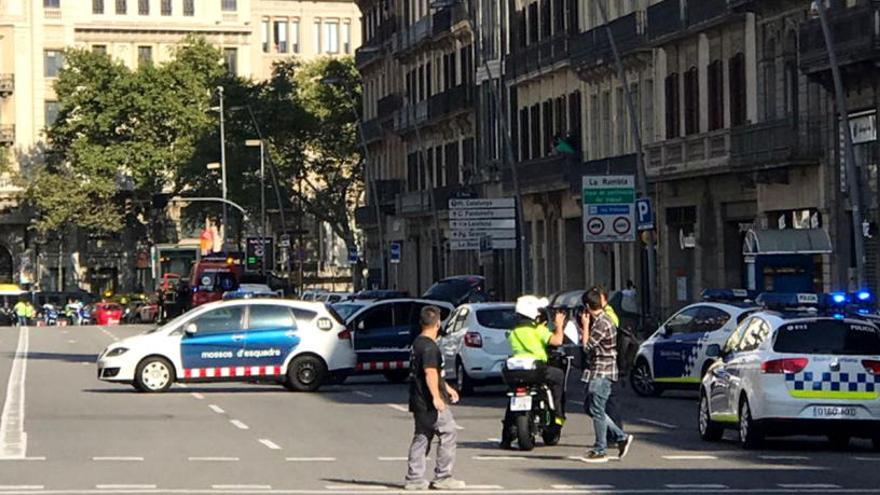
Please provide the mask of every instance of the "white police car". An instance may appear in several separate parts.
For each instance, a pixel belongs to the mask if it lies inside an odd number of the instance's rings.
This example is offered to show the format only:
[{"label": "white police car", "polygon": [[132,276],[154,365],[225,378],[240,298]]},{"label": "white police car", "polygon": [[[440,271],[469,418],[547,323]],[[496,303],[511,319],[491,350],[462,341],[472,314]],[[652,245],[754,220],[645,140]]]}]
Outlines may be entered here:
[{"label": "white police car", "polygon": [[641,396],[655,396],[670,388],[688,388],[697,389],[704,373],[713,360],[705,354],[707,347],[712,344],[723,344],[745,316],[759,308],[753,301],[754,296],[749,291],[728,289],[705,289],[702,295],[703,301],[683,308],[662,324],[654,334],[641,344],[635,358],[630,380],[634,391]]},{"label": "white police car", "polygon": [[[785,295],[779,294],[759,297],[771,308],[750,314],[738,327],[723,346],[712,346],[707,353],[720,356],[704,377],[701,386],[698,426],[702,438],[710,442],[720,439],[725,428],[739,429],[741,444],[747,448],[758,447],[765,437],[799,434],[825,435],[838,446],[846,446],[852,437],[871,438],[875,449],[880,449],[880,327],[858,315],[796,306],[806,304],[814,307],[820,299],[814,294]],[[775,311],[779,304],[787,305],[782,311]]]},{"label": "white police car", "polygon": [[281,383],[295,391],[315,391],[323,384],[345,376],[354,370],[356,362],[350,333],[324,304],[274,299],[246,299],[211,303],[196,308],[160,327],[114,343],[100,353],[97,363],[98,378],[103,381],[127,383],[144,392],[164,392],[175,382],[263,381]]}]

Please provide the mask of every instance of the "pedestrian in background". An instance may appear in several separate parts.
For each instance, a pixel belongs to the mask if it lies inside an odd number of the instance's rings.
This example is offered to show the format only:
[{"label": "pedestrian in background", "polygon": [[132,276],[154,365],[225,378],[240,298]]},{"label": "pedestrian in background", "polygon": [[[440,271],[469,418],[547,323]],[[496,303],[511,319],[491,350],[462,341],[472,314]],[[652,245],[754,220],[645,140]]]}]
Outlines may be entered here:
[{"label": "pedestrian in background", "polygon": [[[443,378],[443,355],[436,342],[441,326],[441,310],[434,306],[428,306],[422,309],[420,316],[421,334],[413,341],[410,360],[411,374],[409,407],[414,419],[414,434],[409,451],[405,490],[424,490],[430,488],[437,490],[459,490],[465,488],[465,483],[452,477],[456,453],[457,428],[449,405],[459,401],[458,393]],[[431,443],[435,437],[439,438],[434,481],[429,484],[425,479],[427,457],[430,451]]]},{"label": "pedestrian in background", "polygon": [[607,451],[608,439],[617,444],[619,459],[625,458],[635,438],[625,433],[607,414],[606,407],[608,399],[612,392],[612,385],[618,380],[616,327],[604,309],[601,292],[594,288],[587,292],[584,297],[586,310],[581,322],[584,329],[584,345],[587,358],[582,381],[587,383],[586,401],[589,405],[588,409],[593,421],[594,430],[596,439],[592,449],[586,454],[585,461],[593,463],[608,462]]},{"label": "pedestrian in background", "polygon": [[16,316],[18,326],[27,326],[28,322],[28,302],[24,298],[20,298],[16,304],[14,305],[13,310]]}]

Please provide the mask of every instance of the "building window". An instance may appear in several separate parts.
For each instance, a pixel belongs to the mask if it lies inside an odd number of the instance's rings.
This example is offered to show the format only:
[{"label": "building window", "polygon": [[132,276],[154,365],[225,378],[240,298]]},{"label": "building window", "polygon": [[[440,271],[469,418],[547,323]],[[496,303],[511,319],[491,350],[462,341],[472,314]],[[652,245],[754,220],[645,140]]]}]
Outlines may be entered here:
[{"label": "building window", "polygon": [[222,0],[222,11],[227,12],[233,12],[237,11],[237,1],[235,0]]},{"label": "building window", "polygon": [[325,36],[325,47],[326,53],[333,54],[339,53],[339,22],[334,20],[333,21],[329,21],[324,24]]},{"label": "building window", "polygon": [[261,22],[261,35],[262,51],[265,53],[269,53],[270,41],[270,23],[269,19],[263,19]]},{"label": "building window", "polygon": [[314,47],[316,53],[322,53],[321,32],[321,21],[316,19],[314,22]]},{"label": "building window", "polygon": [[288,53],[288,35],[287,31],[288,25],[286,18],[285,20],[275,20],[273,26],[273,35],[275,46],[275,52],[280,53]]},{"label": "building window", "polygon": [[773,39],[766,41],[764,56],[764,96],[765,120],[774,120],[776,117],[776,103],[777,93],[776,89],[777,85],[776,74],[776,45]]},{"label": "building window", "polygon": [[138,46],[138,66],[149,65],[152,63],[152,46]]},{"label": "building window", "polygon": [[162,0],[161,3],[161,15],[166,16],[171,16],[172,14],[172,0]]},{"label": "building window", "polygon": [[57,9],[60,8],[60,0],[44,0],[43,5],[44,3],[44,8],[53,8]]},{"label": "building window", "polygon": [[104,0],[92,0],[92,4],[93,4],[92,8],[93,14],[103,14],[104,12]]},{"label": "building window", "polygon": [[60,108],[58,101],[45,101],[45,114],[44,112],[45,120],[45,126],[48,127],[54,124],[58,117]]},{"label": "building window", "polygon": [[58,50],[44,50],[44,73],[45,77],[52,78],[57,77],[64,63],[64,56],[62,51]]},{"label": "building window", "polygon": [[93,45],[92,48],[92,52],[98,54],[106,54],[107,52],[107,46],[105,45]]},{"label": "building window", "polygon": [[119,15],[123,15],[127,13],[127,0],[116,0],[115,5],[115,13]]},{"label": "building window", "polygon": [[237,75],[237,48],[224,48],[223,51],[224,59],[228,73],[233,76]]},{"label": "building window", "polygon": [[343,51],[346,55],[351,53],[351,25],[348,21],[342,24],[342,33]]},{"label": "building window", "polygon": [[184,0],[183,7],[183,12],[184,16],[190,16],[188,17],[194,16],[194,0]]},{"label": "building window", "polygon": [[291,31],[290,35],[292,48],[293,53],[300,53],[300,20],[294,20],[291,24]]},{"label": "building window", "polygon": [[709,64],[707,73],[708,97],[708,120],[709,130],[713,131],[724,127],[724,93],[723,70],[723,64],[720,60],[716,60]]},{"label": "building window", "polygon": [[528,43],[529,45],[537,43],[539,38],[538,2],[536,2],[529,5],[528,10]]},{"label": "building window", "polygon": [[746,87],[745,64],[745,59],[743,53],[738,53],[730,59],[729,64],[730,96],[730,105],[731,127],[740,126],[746,124]]},{"label": "building window", "polygon": [[673,139],[679,137],[680,133],[680,112],[679,85],[679,77],[677,73],[672,73],[667,76],[665,80],[666,120],[666,139]]},{"label": "building window", "polygon": [[139,0],[138,3],[138,11],[139,15],[149,15],[150,11],[150,0]]},{"label": "building window", "polygon": [[685,74],[684,84],[685,102],[685,134],[688,135],[699,133],[699,82],[698,71],[696,67],[691,67]]}]

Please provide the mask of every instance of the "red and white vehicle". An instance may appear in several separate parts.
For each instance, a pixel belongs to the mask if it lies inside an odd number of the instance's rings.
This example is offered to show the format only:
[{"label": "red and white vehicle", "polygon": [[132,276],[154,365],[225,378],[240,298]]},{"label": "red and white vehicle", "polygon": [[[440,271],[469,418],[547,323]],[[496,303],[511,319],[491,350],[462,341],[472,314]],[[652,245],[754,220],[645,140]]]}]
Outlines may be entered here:
[{"label": "red and white vehicle", "polygon": [[102,326],[113,325],[117,325],[121,322],[124,311],[123,307],[120,304],[111,302],[100,302],[95,304],[92,314],[92,318],[96,324]]}]

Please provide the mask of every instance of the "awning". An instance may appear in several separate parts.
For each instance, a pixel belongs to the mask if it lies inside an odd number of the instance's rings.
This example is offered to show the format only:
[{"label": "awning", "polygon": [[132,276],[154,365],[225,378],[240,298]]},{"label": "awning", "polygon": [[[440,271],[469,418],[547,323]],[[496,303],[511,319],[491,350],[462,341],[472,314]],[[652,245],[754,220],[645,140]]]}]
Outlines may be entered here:
[{"label": "awning", "polygon": [[832,254],[831,240],[827,232],[822,229],[788,229],[786,230],[749,230],[746,235],[743,247],[743,254],[747,256],[804,254],[808,255],[821,254]]}]

